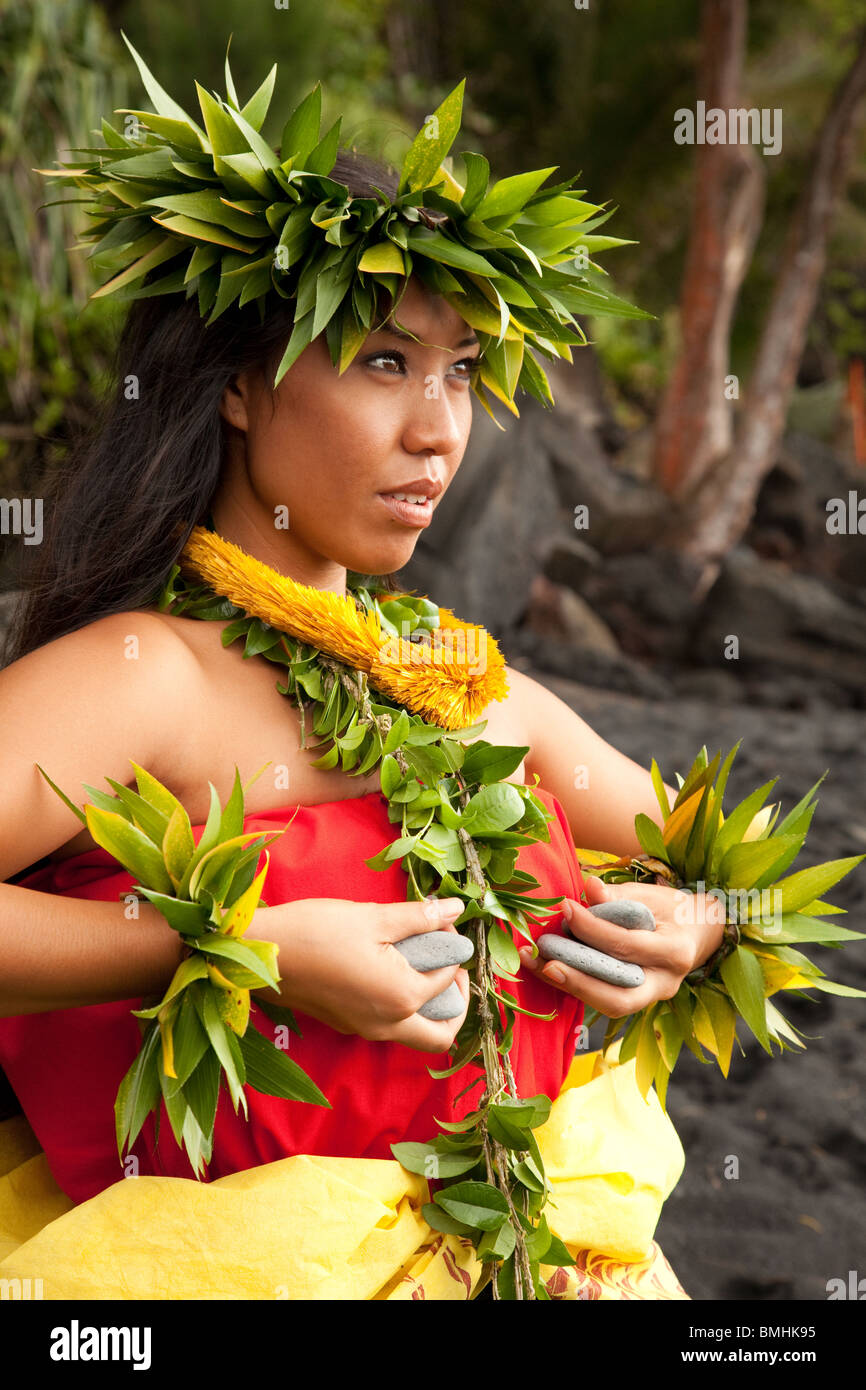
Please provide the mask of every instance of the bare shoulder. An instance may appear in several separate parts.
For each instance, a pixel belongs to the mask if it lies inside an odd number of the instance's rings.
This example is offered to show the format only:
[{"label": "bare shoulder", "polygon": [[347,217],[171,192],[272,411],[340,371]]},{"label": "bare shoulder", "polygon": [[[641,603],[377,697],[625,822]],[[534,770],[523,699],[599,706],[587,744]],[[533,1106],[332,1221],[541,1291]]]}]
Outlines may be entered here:
[{"label": "bare shoulder", "polygon": [[40,766],[79,806],[85,798],[82,783],[103,786],[106,775],[126,785],[133,779],[131,760],[153,769],[165,762],[167,742],[182,710],[188,710],[201,682],[198,663],[186,644],[158,616],[142,610],[109,615],[41,646],[0,671],[0,727],[3,731],[4,796],[0,805],[0,881],[55,850],[82,829],[78,820],[51,790],[39,771]]}]

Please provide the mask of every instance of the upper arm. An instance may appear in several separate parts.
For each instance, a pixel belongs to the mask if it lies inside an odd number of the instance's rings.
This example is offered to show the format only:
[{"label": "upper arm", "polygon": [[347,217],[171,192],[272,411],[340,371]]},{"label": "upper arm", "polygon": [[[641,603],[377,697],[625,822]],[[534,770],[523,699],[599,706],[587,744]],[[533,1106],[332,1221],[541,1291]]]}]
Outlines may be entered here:
[{"label": "upper arm", "polygon": [[0,882],[6,880],[64,844],[82,829],[81,823],[60,799],[40,774],[37,763],[77,806],[89,799],[82,782],[108,792],[106,776],[128,785],[134,778],[130,759],[148,768],[162,762],[166,743],[188,711],[199,664],[184,643],[158,615],[129,611],[100,619],[79,630],[49,642],[0,671],[0,747],[3,778],[0,793]]},{"label": "upper arm", "polygon": [[520,709],[530,751],[526,760],[527,776],[538,775],[540,785],[557,797],[566,813],[577,846],[627,854],[641,851],[634,829],[634,817],[641,811],[659,825],[662,817],[649,772],[607,742],[554,693],[524,673],[508,668],[508,680]]}]

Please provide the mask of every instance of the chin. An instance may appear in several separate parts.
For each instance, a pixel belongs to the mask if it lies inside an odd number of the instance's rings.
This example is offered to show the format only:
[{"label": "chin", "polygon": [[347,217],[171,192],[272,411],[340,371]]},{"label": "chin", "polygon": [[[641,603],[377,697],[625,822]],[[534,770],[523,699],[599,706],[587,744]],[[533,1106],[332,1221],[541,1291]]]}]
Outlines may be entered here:
[{"label": "chin", "polygon": [[353,570],[364,575],[379,576],[390,574],[400,569],[410,561],[414,553],[420,534],[420,530],[417,534],[394,538],[384,543],[381,540],[364,545],[359,544],[351,547],[346,554],[342,555],[339,562],[348,570]]}]

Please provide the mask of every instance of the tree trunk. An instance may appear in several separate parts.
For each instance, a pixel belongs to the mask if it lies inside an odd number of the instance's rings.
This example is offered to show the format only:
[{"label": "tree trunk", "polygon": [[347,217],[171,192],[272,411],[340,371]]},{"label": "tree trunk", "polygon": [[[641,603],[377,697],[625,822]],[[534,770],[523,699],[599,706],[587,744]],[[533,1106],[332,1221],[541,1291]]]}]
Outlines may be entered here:
[{"label": "tree trunk", "polygon": [[[696,176],[695,201],[681,299],[681,349],[658,415],[654,437],[653,472],[664,491],[679,495],[694,487],[731,448],[731,405],[725,394],[731,322],[739,289],[749,264],[763,214],[765,176],[761,160],[751,145],[698,143],[695,156]],[[738,106],[745,45],[747,0],[704,0],[701,27],[701,51],[697,89],[707,108],[729,110]]]},{"label": "tree trunk", "polygon": [[682,528],[675,548],[704,564],[703,591],[717,574],[721,558],[741,539],[751,520],[760,486],[775,460],[800,359],[825,264],[827,239],[835,205],[850,168],[866,84],[866,26],[857,33],[857,52],[832,101],[815,146],[808,178],[794,214],[772,298],[761,336],[733,449],[691,499],[691,522]]}]

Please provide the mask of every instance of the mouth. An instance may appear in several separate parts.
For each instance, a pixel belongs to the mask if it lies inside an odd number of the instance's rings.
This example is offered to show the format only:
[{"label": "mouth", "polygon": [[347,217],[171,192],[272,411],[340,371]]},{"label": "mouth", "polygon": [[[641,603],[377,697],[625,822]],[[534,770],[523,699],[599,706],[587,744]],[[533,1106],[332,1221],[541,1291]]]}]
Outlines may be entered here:
[{"label": "mouth", "polygon": [[377,494],[392,516],[398,521],[407,526],[419,529],[427,527],[432,519],[434,497],[441,491],[441,487],[432,486],[428,484],[423,491],[414,492],[410,490]]}]

